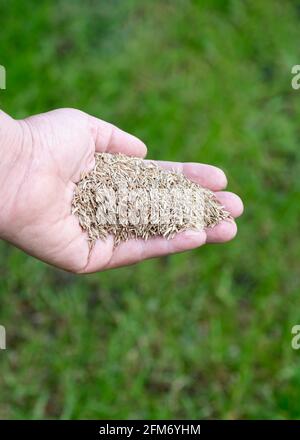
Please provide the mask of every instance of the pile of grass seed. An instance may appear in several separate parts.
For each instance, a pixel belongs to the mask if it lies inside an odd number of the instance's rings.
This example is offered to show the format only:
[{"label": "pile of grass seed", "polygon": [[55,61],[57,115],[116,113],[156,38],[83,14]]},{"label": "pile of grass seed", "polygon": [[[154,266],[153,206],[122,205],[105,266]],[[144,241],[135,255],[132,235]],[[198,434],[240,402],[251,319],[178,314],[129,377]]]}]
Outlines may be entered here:
[{"label": "pile of grass seed", "polygon": [[87,232],[88,238],[91,246],[99,239],[105,239],[109,233],[114,236],[115,247],[121,242],[133,238],[141,238],[146,240],[153,236],[162,236],[170,239],[177,233],[190,229],[201,230],[215,226],[221,221],[230,217],[217,200],[214,193],[189,180],[181,173],[164,169],[152,162],[119,154],[95,153],[95,168],[90,172],[82,175],[76,187],[72,203],[72,213],[76,215],[83,230]]}]

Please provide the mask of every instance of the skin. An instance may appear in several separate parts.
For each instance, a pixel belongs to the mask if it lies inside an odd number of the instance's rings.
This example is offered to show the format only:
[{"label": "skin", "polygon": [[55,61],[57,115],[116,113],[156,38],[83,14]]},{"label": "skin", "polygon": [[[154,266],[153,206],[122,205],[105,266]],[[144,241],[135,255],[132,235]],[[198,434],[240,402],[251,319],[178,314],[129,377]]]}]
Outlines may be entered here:
[{"label": "skin", "polygon": [[[133,264],[146,259],[189,250],[210,243],[221,243],[229,241],[236,235],[237,229],[235,221],[225,221],[212,229],[200,232],[186,231],[168,240],[159,237],[147,240],[131,240],[113,249],[113,238],[109,237],[106,241],[99,240],[91,251],[88,246],[86,233],[81,230],[77,218],[70,211],[75,183],[79,181],[82,172],[93,169],[95,151],[115,153],[120,152],[129,155],[145,157],[147,149],[143,142],[137,138],[108,123],[75,109],[60,109],[21,120],[14,120],[0,110],[0,237],[8,241],[33,256],[54,266],[76,273],[90,273]],[[193,163],[158,162],[162,166],[169,168],[177,168],[189,178],[214,191],[220,202],[235,218],[242,214],[243,204],[237,195],[225,191],[227,180],[223,171],[213,166]]]}]

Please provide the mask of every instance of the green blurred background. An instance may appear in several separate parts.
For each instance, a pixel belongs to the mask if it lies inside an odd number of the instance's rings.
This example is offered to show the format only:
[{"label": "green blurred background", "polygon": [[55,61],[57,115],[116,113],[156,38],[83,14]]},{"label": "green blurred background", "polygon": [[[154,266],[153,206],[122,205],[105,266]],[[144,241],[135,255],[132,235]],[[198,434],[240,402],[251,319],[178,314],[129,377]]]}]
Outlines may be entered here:
[{"label": "green blurred background", "polygon": [[201,0],[146,1],[130,0],[96,1],[42,1],[0,0],[0,63],[7,68],[7,90],[0,93],[1,108],[17,118],[59,107],[75,107],[105,119],[142,138],[148,145],[150,158],[211,163],[222,167],[229,176],[229,189],[240,194],[245,203],[245,214],[239,221],[239,235],[233,242],[220,246],[209,246],[180,255],[148,261],[136,266],[89,276],[76,276],[51,268],[4,243],[0,243],[0,322],[7,330],[7,351],[0,351],[0,418],[300,418],[300,353],[291,349],[291,326],[300,323],[299,259],[300,181],[300,92],[291,88],[291,66],[300,63],[300,2],[272,0],[233,1]]}]

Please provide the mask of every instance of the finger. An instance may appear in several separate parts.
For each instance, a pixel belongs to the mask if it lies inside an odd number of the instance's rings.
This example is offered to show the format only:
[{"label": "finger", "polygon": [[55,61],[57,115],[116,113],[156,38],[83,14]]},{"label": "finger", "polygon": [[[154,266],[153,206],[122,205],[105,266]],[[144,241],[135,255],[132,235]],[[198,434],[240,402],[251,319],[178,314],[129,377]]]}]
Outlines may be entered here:
[{"label": "finger", "polygon": [[95,142],[96,152],[122,153],[131,156],[141,157],[145,157],[147,153],[147,148],[141,140],[134,136],[107,122],[101,120],[92,116],[90,116],[91,127],[93,134]]},{"label": "finger", "polygon": [[207,240],[206,238],[206,243],[223,243],[231,240],[236,236],[237,232],[237,228],[236,223],[232,220],[224,220],[214,227],[206,230]]},{"label": "finger", "polygon": [[177,171],[182,173],[189,179],[197,183],[206,188],[216,191],[226,188],[227,184],[227,179],[225,173],[220,169],[214,166],[210,165],[195,163],[182,163],[166,161],[155,161],[158,165],[164,168]]},{"label": "finger", "polygon": [[105,267],[105,269],[115,268],[121,266],[131,265],[149,258],[159,257],[171,254],[182,252],[193,249],[205,244],[206,239],[206,235],[204,231],[186,231],[176,235],[174,238],[168,240],[162,237],[154,237],[146,241],[141,239],[136,240],[132,239],[127,242],[122,243],[115,249],[112,257],[108,264]]},{"label": "finger", "polygon": [[220,191],[215,193],[216,196],[221,205],[224,206],[225,210],[229,212],[234,218],[238,217],[242,214],[244,209],[242,199],[241,201],[240,197],[233,193],[224,191]]}]

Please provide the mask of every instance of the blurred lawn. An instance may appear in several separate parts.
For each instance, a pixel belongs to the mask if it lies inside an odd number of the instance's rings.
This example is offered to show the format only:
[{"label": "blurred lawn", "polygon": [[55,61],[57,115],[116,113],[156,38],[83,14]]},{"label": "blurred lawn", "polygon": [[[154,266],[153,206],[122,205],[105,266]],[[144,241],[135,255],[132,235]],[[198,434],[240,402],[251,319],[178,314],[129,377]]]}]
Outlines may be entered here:
[{"label": "blurred lawn", "polygon": [[2,109],[17,117],[65,106],[79,108],[116,124],[142,138],[148,145],[150,158],[214,163],[228,172],[231,190],[241,194],[246,206],[237,239],[228,245],[206,247],[185,254],[149,261],[138,266],[85,277],[75,276],[50,268],[3,243],[0,247],[0,324],[7,326],[8,350],[0,352],[0,418],[300,418],[300,353],[291,349],[291,326],[300,323],[299,261],[300,179],[300,93],[291,89],[291,66],[300,63],[299,27],[300,23],[300,4],[295,1],[251,1],[183,0],[142,2],[137,0],[91,1],[0,1],[0,63],[7,68],[7,90],[0,94]]}]

